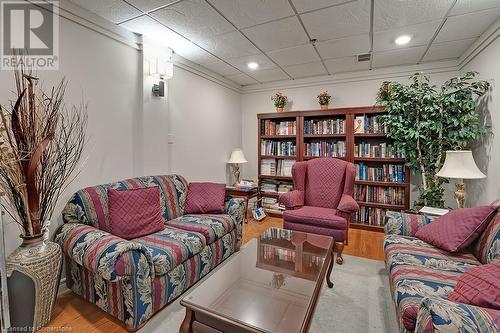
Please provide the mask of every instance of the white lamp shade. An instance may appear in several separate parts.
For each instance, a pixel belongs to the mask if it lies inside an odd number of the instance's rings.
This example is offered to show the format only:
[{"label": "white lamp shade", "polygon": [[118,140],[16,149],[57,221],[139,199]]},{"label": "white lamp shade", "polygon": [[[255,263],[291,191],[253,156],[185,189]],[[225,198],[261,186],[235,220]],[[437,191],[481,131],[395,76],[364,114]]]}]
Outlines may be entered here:
[{"label": "white lamp shade", "polygon": [[232,151],[229,161],[227,162],[230,164],[246,163],[247,161],[242,150],[243,149],[237,148]]},{"label": "white lamp shade", "polygon": [[486,176],[480,171],[475,162],[471,150],[464,150],[462,151],[446,151],[446,156],[445,161],[442,167],[437,174],[438,177],[448,178],[465,179],[477,179],[486,178]]}]

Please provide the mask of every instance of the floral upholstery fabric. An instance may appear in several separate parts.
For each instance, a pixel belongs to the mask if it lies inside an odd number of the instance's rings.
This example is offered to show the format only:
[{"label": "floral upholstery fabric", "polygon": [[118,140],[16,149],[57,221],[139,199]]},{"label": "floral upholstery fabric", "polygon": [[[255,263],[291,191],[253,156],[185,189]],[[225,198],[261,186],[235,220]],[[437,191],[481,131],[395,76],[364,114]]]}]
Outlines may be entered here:
[{"label": "floral upholstery fabric", "polygon": [[392,211],[387,211],[385,218],[385,232],[387,235],[391,234],[407,236],[415,236],[416,232],[423,226],[433,221],[437,217],[431,217],[431,216]]},{"label": "floral upholstery fabric", "polygon": [[[199,216],[198,223],[193,223],[201,232],[189,230],[196,215],[189,216],[189,221],[181,228],[168,224],[168,220],[174,220],[182,216],[184,207],[186,183],[183,177],[173,175],[168,176],[142,177],[106,185],[100,185],[78,191],[72,198],[63,211],[63,224],[56,234],[55,239],[63,248],[66,258],[67,271],[66,281],[68,288],[125,323],[132,330],[136,330],[165,305],[177,297],[240,247],[242,236],[242,225],[245,204],[243,199],[231,199],[226,201],[224,213],[219,215]],[[162,210],[163,217],[167,222],[167,229],[154,234],[130,240],[126,240],[112,235],[106,231],[109,221],[106,192],[107,188],[133,188],[159,186],[161,191],[163,205]]]},{"label": "floral upholstery fabric", "polygon": [[173,220],[168,221],[167,225],[177,228],[202,234],[206,240],[206,244],[210,244],[230,232],[235,228],[235,220],[228,215],[222,214],[199,214],[193,215],[191,214],[182,216]]},{"label": "floral upholstery fabric", "polygon": [[88,187],[75,193],[70,201],[65,207],[63,211],[63,218],[64,222],[76,222],[91,225],[105,231],[110,231],[109,224],[108,196],[107,191],[110,188],[119,190],[135,188],[145,188],[158,186],[160,190],[162,213],[163,219],[167,221],[181,216],[183,213],[187,190],[187,182],[182,176],[176,175],[168,175],[166,176],[154,176],[140,177],[107,184]]},{"label": "floral upholstery fabric", "polygon": [[168,227],[163,230],[152,234],[134,239],[135,242],[140,244],[147,248],[151,255],[154,268],[154,272],[156,276],[164,275],[183,262],[197,254],[206,246],[206,239],[202,234],[194,232],[190,232],[170,227]]},{"label": "floral upholstery fabric", "polygon": [[498,332],[500,325],[500,311],[453,302],[447,300],[432,298],[424,298],[421,304],[418,312],[415,333],[461,332],[474,333],[494,333]]}]

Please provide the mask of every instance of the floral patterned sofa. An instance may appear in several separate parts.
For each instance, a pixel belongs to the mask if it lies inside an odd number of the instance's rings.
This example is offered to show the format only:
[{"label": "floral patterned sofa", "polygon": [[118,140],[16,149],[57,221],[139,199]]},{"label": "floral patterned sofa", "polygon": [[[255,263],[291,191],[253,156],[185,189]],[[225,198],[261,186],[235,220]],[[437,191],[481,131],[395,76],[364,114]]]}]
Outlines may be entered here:
[{"label": "floral patterned sofa", "polygon": [[[109,184],[85,188],[75,193],[63,211],[64,223],[56,234],[55,239],[62,247],[66,257],[66,285],[74,292],[125,323],[130,330],[138,330],[151,316],[177,297],[229,256],[240,248],[242,234],[243,200],[239,199],[226,200],[224,214],[183,215],[187,189],[187,182],[183,177],[175,175],[134,178]],[[131,240],[125,240],[108,233],[109,222],[107,188],[118,189],[159,186],[161,195],[162,212],[166,227],[163,231]]]},{"label": "floral patterned sofa", "polygon": [[[386,266],[389,271],[391,289],[397,312],[401,332],[423,332],[427,333],[440,332],[500,332],[500,311],[471,305],[453,302],[447,299],[454,288],[460,275],[468,269],[478,265],[485,264],[500,260],[500,209],[487,227],[467,252],[452,254],[424,242],[414,236],[419,227],[432,222],[433,218],[427,216],[389,211],[386,216],[385,257]],[[500,204],[500,200],[495,203]]]}]

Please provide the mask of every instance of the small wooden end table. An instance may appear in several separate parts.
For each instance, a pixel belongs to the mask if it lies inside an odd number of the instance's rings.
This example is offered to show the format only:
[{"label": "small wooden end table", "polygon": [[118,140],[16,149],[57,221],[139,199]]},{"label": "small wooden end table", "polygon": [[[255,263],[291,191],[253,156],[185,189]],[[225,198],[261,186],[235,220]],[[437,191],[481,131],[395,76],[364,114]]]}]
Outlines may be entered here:
[{"label": "small wooden end table", "polygon": [[252,189],[246,190],[239,189],[235,187],[226,187],[226,196],[229,196],[235,198],[243,198],[245,201],[245,213],[244,217],[245,223],[248,223],[248,212],[249,200],[255,197],[256,197],[259,202],[260,196],[260,192],[258,188],[258,187]]}]

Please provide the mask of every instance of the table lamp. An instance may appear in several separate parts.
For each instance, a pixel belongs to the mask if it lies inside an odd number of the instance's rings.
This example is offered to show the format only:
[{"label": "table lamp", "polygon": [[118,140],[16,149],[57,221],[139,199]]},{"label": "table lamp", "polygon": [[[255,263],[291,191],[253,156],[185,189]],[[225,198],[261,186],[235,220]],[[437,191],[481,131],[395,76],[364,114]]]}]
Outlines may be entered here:
[{"label": "table lamp", "polygon": [[236,186],[240,181],[240,169],[239,164],[242,163],[247,163],[247,161],[242,150],[243,149],[237,148],[232,151],[229,161],[227,162],[234,165],[234,175],[235,181],[233,185],[234,186]]},{"label": "table lamp", "polygon": [[445,161],[442,167],[436,175],[439,177],[457,179],[456,186],[455,197],[458,208],[463,208],[466,200],[467,195],[465,191],[465,185],[463,181],[465,179],[481,179],[487,177],[478,168],[473,158],[472,151],[468,150],[464,150],[460,151],[446,151],[446,156]]}]

